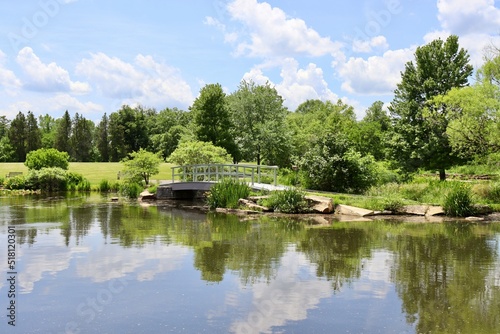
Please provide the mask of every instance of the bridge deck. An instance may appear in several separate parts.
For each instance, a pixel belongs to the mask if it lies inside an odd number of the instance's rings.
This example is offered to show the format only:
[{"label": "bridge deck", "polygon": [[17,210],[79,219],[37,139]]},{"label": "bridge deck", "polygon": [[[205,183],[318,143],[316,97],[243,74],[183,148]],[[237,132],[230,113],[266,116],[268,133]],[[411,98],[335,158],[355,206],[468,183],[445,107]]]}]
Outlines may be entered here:
[{"label": "bridge deck", "polygon": [[[217,182],[213,181],[184,182],[171,182],[161,183],[158,187],[170,187],[174,191],[192,190],[193,191],[208,191]],[[285,190],[286,188],[285,186],[268,184],[258,183],[253,183],[249,182],[248,185],[254,190],[265,190],[272,191],[281,190]]]}]

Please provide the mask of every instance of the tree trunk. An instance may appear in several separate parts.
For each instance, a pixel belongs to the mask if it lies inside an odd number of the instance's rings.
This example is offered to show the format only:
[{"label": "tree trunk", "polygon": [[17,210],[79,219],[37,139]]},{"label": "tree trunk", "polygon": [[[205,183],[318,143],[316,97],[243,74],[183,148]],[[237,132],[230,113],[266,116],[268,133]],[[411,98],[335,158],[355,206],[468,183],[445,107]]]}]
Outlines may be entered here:
[{"label": "tree trunk", "polygon": [[440,181],[445,181],[446,179],[446,174],[445,169],[440,169],[439,171],[439,175]]}]

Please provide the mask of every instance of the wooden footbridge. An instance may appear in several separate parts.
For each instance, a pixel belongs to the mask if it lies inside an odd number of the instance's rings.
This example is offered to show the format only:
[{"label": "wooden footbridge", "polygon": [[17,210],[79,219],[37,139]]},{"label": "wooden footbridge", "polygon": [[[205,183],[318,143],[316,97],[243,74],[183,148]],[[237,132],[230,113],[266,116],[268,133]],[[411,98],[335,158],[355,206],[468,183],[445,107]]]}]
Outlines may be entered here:
[{"label": "wooden footbridge", "polygon": [[228,178],[247,183],[253,190],[282,190],[286,187],[277,185],[277,178],[278,166],[253,165],[235,164],[201,164],[199,165],[185,165],[172,167],[172,182],[163,183],[158,186],[157,193],[157,198],[162,199],[190,199],[200,197],[205,192],[209,190],[216,183]]}]

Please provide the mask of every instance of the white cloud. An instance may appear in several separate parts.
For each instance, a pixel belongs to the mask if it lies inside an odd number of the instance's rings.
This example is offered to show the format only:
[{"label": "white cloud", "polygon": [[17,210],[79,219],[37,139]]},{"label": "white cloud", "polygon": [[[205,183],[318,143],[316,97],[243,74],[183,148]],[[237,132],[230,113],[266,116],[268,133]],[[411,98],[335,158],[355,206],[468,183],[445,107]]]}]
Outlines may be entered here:
[{"label": "white cloud", "polygon": [[4,68],[6,61],[6,56],[0,49],[0,86],[8,93],[6,94],[12,95],[16,93],[21,86],[21,82],[11,70]]},{"label": "white cloud", "polygon": [[57,112],[64,112],[66,109],[72,113],[77,113],[85,115],[92,113],[101,113],[104,108],[100,105],[93,102],[82,102],[76,98],[68,94],[60,93],[52,97],[47,99],[44,105],[46,105],[46,110],[49,110]]},{"label": "white cloud", "polygon": [[244,24],[250,33],[250,41],[242,42],[237,46],[236,54],[258,57],[291,56],[289,55],[300,54],[313,56],[334,55],[338,53],[342,45],[338,42],[334,42],[328,37],[321,37],[318,32],[307,26],[305,22],[301,19],[288,17],[284,11],[265,2],[260,3],[255,0],[236,0],[228,4],[228,11],[232,18]]},{"label": "white cloud", "polygon": [[367,59],[351,57],[345,64],[339,66],[338,71],[339,75],[344,81],[342,85],[342,89],[350,93],[365,95],[378,94],[392,94],[401,78],[400,72],[404,70],[405,63],[413,59],[414,48],[409,49],[393,50],[386,51],[382,56],[372,56]]},{"label": "white cloud", "polygon": [[300,69],[297,61],[293,59],[287,59],[284,63],[283,67],[281,71],[282,82],[277,85],[277,89],[285,99],[289,108],[294,111],[299,104],[309,99],[319,99],[325,101],[329,100],[335,102],[339,97],[329,89],[328,84],[324,78],[323,70],[315,64],[311,63],[304,69]]},{"label": "white cloud", "polygon": [[59,66],[54,62],[47,64],[42,63],[40,59],[33,51],[30,47],[26,47],[19,51],[16,60],[26,75],[25,79],[25,87],[31,90],[43,92],[71,92],[77,94],[85,94],[90,91],[90,87],[87,83],[71,81],[68,71]]},{"label": "white cloud", "polygon": [[[313,63],[308,64],[306,68],[299,68],[299,64],[294,58],[288,58],[281,62],[281,71],[280,75],[283,80],[279,83],[275,84],[276,91],[285,99],[284,104],[292,111],[296,109],[298,105],[309,99],[315,99],[337,101],[339,97],[330,90],[327,83],[324,79],[323,70]],[[273,65],[269,63],[255,67],[243,76],[243,80],[251,80],[259,85],[263,85],[267,82],[273,82],[264,73],[262,69]]]},{"label": "white cloud", "polygon": [[[289,321],[299,321],[307,319],[308,311],[317,308],[322,299],[331,297],[332,291],[330,282],[326,280],[317,280],[314,273],[315,267],[311,265],[304,255],[293,250],[286,253],[281,259],[281,265],[275,278],[270,282],[258,282],[252,285],[252,308],[248,315],[242,319],[236,320],[231,324],[230,331],[234,333],[269,333],[274,326],[283,326]],[[232,304],[237,305],[237,298]],[[235,297],[228,296],[230,301]]]},{"label": "white cloud", "polygon": [[236,41],[238,37],[238,34],[234,32],[228,32],[226,26],[218,20],[212,17],[208,16],[204,19],[204,24],[209,26],[213,26],[215,27],[222,32],[223,32],[225,41],[227,43],[232,43]]},{"label": "white cloud", "polygon": [[373,52],[374,49],[388,49],[389,46],[387,41],[385,37],[381,35],[373,37],[369,40],[354,40],[352,44],[353,51],[355,52],[364,53],[368,53]]},{"label": "white cloud", "polygon": [[135,59],[135,63],[128,63],[116,57],[110,57],[103,53],[92,54],[90,58],[82,60],[77,66],[76,70],[78,74],[86,76],[100,91],[106,97],[119,99],[124,103],[132,104],[137,103],[144,105],[161,105],[162,108],[167,104],[173,104],[184,107],[189,105],[193,100],[193,95],[190,87],[182,77],[179,70],[162,63],[158,63],[150,56],[138,55]]},{"label": "white cloud", "polygon": [[438,0],[437,5],[439,11],[438,16],[442,26],[446,30],[454,34],[464,35],[474,33],[487,33],[498,34],[500,25],[500,9],[495,7],[495,0]]}]

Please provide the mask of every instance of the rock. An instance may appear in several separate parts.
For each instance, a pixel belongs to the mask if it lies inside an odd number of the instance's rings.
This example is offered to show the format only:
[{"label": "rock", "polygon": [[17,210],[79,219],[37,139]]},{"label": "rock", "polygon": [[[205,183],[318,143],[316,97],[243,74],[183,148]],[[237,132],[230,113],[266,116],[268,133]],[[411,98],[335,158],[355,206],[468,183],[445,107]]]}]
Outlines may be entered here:
[{"label": "rock", "polygon": [[374,214],[374,211],[356,207],[340,204],[336,206],[336,213],[340,215],[354,216],[361,217],[369,216]]},{"label": "rock", "polygon": [[414,215],[425,216],[428,209],[428,206],[426,205],[405,205],[407,206],[403,206],[399,211],[398,209],[398,213],[409,214]]},{"label": "rock", "polygon": [[482,217],[471,217],[473,216],[465,218],[465,220],[470,221],[483,221],[486,219]]},{"label": "rock", "polygon": [[146,200],[156,200],[156,195],[151,193],[147,190],[144,191],[139,194],[139,199],[143,201]]},{"label": "rock", "polygon": [[444,215],[445,214],[444,209],[440,206],[429,206],[427,210],[425,215],[428,216]]},{"label": "rock", "polygon": [[401,208],[398,212],[399,213],[413,215],[424,216],[428,216],[443,215],[444,211],[442,207],[438,206],[420,205],[406,205]]},{"label": "rock", "polygon": [[305,199],[311,202],[312,202],[311,209],[315,211],[316,212],[329,214],[334,212],[334,206],[333,201],[331,198],[320,196],[310,195],[306,195]]},{"label": "rock", "polygon": [[269,212],[272,210],[267,207],[258,205],[252,201],[244,199],[239,199],[239,203],[246,206],[250,209],[251,209],[264,212]]}]

